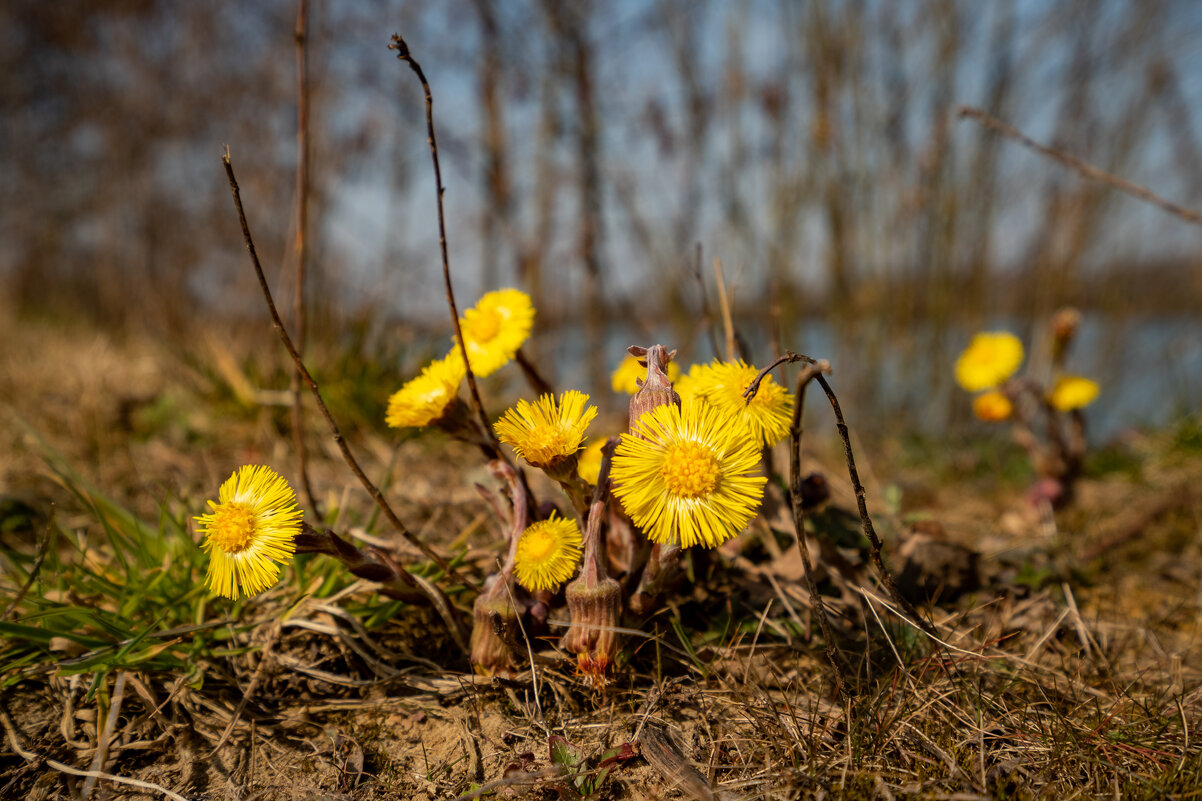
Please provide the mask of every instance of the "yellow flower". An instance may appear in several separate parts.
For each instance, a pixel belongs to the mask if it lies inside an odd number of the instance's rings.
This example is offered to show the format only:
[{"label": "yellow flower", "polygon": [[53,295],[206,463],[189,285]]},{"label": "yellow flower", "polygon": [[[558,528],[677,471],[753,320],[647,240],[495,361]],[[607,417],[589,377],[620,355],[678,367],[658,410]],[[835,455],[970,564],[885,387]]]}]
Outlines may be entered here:
[{"label": "yellow flower", "polygon": [[749,404],[742,395],[758,374],[758,369],[741,361],[732,363],[716,361],[708,365],[694,365],[676,387],[683,401],[690,398],[699,399],[715,407],[726,416],[734,418],[748,429],[759,445],[772,446],[787,435],[791,424],[793,396],[769,374],[761,383],[757,393]]},{"label": "yellow flower", "polygon": [[[635,394],[639,388],[637,380],[646,380],[647,368],[639,363],[639,359],[633,355],[627,354],[612,375],[612,387],[615,392],[623,392],[629,394]],[[666,371],[669,381],[675,382],[680,374],[680,368],[674,361],[670,361]]]},{"label": "yellow flower", "polygon": [[295,536],[299,533],[303,514],[296,506],[295,494],[286,481],[266,466],[242,466],[220,486],[218,502],[208,501],[211,512],[194,518],[205,537],[202,547],[210,556],[206,582],[213,591],[235,600],[240,594],[253,595],[273,585],[280,574],[276,562],[287,563],[293,557]]},{"label": "yellow flower", "polygon": [[974,398],[973,403],[973,410],[976,417],[981,420],[988,422],[999,422],[1008,419],[1013,411],[1013,405],[1011,401],[1004,393],[995,390],[985,393]]},{"label": "yellow flower", "polygon": [[461,361],[450,357],[429,363],[419,375],[408,382],[390,397],[385,421],[391,428],[424,427],[439,419],[457,398],[458,388],[465,374]]},{"label": "yellow flower", "polygon": [[969,345],[958,358],[955,365],[955,377],[958,384],[968,392],[976,392],[997,387],[1015,373],[1023,361],[1024,353],[1021,341],[1011,333],[1004,332],[976,333]]},{"label": "yellow flower", "polygon": [[[485,293],[473,308],[466,310],[459,320],[472,370],[479,376],[490,375],[508,362],[528,338],[532,329],[535,313],[530,297],[520,290],[508,288]],[[457,341],[448,358],[462,362],[462,357]]]},{"label": "yellow flower", "polygon": [[615,493],[634,522],[656,543],[676,543],[683,548],[698,544],[713,548],[742,531],[757,513],[767,478],[749,475],[760,463],[759,443],[741,426],[712,405],[694,402],[678,407],[674,404],[664,404],[644,414],[639,420],[637,434],[622,434],[622,442],[616,449],[611,470]]},{"label": "yellow flower", "polygon": [[1061,411],[1068,411],[1082,408],[1093,402],[1099,393],[1099,386],[1095,381],[1079,376],[1067,375],[1059,378],[1054,385],[1049,397],[1049,401],[1053,407]]},{"label": "yellow flower", "polygon": [[595,406],[586,406],[590,396],[578,391],[570,390],[562,394],[558,403],[553,395],[545,394],[535,405],[522,399],[493,425],[499,440],[512,446],[519,456],[533,466],[545,469],[562,464],[563,460],[574,457],[581,446],[588,426],[598,413]]},{"label": "yellow flower", "polygon": [[553,512],[548,519],[534,523],[525,529],[521,535],[517,547],[514,569],[517,582],[530,591],[553,590],[572,576],[580,559],[582,548],[582,539],[577,522],[559,517]]},{"label": "yellow flower", "polygon": [[597,483],[599,476],[602,458],[602,450],[607,441],[608,437],[600,437],[590,440],[587,446],[578,455],[577,473],[580,478],[593,485]]}]

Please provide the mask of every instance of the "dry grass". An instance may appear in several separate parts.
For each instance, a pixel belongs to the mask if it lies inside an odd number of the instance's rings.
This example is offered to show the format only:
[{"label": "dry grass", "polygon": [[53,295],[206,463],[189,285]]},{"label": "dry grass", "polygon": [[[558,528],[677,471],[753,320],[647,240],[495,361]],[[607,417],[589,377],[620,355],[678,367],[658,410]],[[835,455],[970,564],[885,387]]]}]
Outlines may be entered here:
[{"label": "dry grass", "polygon": [[[206,603],[182,584],[201,575],[195,547],[173,552],[162,572],[203,615],[191,623],[230,621],[209,629],[167,633],[83,583],[49,599],[103,610],[144,627],[158,651],[136,665],[98,647],[52,639],[15,662],[21,638],[6,628],[0,707],[6,745],[0,751],[0,798],[75,798],[87,779],[67,775],[45,760],[89,770],[110,709],[118,712],[103,771],[160,785],[189,799],[451,798],[480,791],[484,796],[574,797],[569,785],[603,798],[723,798],[1194,798],[1202,784],[1202,680],[1199,635],[1202,540],[1197,537],[1202,444],[1195,422],[1097,454],[1074,507],[1049,519],[1023,512],[1020,481],[997,474],[1008,446],[887,445],[879,455],[861,446],[873,514],[892,547],[915,519],[937,520],[949,539],[980,550],[984,588],[929,611],[939,642],[896,616],[873,587],[827,574],[823,584],[855,695],[837,697],[786,531],[769,528],[693,568],[698,576],[627,642],[623,662],[604,694],[589,689],[547,637],[534,637],[535,667],[507,680],[476,678],[427,610],[386,601],[319,562],[303,560],[284,583],[248,604]],[[60,538],[44,564],[66,573],[115,559],[97,517],[119,526],[100,497],[144,520],[186,521],[234,464],[257,458],[289,466],[285,408],[261,405],[260,386],[286,386],[286,375],[246,356],[202,348],[186,359],[158,344],[26,321],[1,331],[0,394],[11,400],[0,427],[0,493],[4,501],[0,589],[7,608],[34,562],[51,501],[60,530],[87,534],[88,548],[75,552]],[[356,446],[414,531],[483,575],[498,556],[500,535],[470,485],[485,477],[476,457],[441,440],[394,441],[359,406],[352,429]],[[342,529],[379,537],[413,563],[411,550],[390,540],[325,442],[313,456],[314,482]],[[833,537],[840,508],[853,509],[831,444],[813,440],[834,486],[834,511],[817,521]],[[587,760],[574,776],[552,769],[547,735],[562,735]],[[46,453],[17,419],[25,420],[91,488],[47,467]],[[165,797],[162,793],[101,779],[92,797]],[[641,756],[619,761],[600,782],[600,755],[624,743],[638,743]],[[839,552],[854,565],[867,560],[854,541]],[[40,625],[25,605],[6,622]],[[70,668],[97,653],[109,654],[84,671]],[[43,575],[30,592],[51,586]]]}]

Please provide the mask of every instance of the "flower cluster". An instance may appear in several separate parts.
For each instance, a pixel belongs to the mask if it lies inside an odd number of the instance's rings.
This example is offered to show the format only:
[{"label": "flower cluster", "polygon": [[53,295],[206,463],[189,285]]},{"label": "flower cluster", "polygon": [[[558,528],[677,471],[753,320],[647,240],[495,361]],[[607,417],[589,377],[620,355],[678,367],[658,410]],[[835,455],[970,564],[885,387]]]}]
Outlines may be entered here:
[{"label": "flower cluster", "polygon": [[[535,312],[528,296],[513,288],[487,293],[459,319],[459,336],[445,357],[430,363],[389,397],[385,422],[394,429],[435,427],[483,446],[493,474],[507,483],[507,499],[492,504],[508,529],[509,551],[498,572],[488,577],[473,604],[472,661],[486,675],[510,673],[522,659],[512,635],[515,625],[544,625],[551,610],[566,607],[571,624],[560,641],[589,680],[600,685],[617,659],[624,613],[646,614],[669,584],[686,548],[716,548],[742,532],[758,514],[767,481],[760,468],[765,451],[788,435],[794,399],[785,388],[744,361],[713,361],[682,372],[666,346],[632,347],[611,378],[614,391],[631,394],[627,430],[616,437],[588,437],[599,410],[582,391],[544,392],[534,401],[520,399],[491,424],[496,440],[485,440],[458,393],[468,371],[487,377],[515,358],[531,332]],[[265,466],[239,468],[220,488],[218,500],[196,520],[208,558],[207,585],[232,600],[270,588],[295,552],[322,553],[338,558],[355,574],[378,582],[405,572],[379,549],[360,549],[331,531],[304,525],[295,494],[284,479]],[[498,442],[511,448],[517,459],[557,483],[571,505],[569,514],[533,497],[525,474],[495,449]],[[546,385],[523,359],[523,371],[535,386]],[[615,567],[631,575],[621,584],[608,574]]]},{"label": "flower cluster", "polygon": [[[1040,479],[1030,497],[1058,504],[1066,503],[1071,496],[1073,483],[1081,472],[1086,443],[1082,410],[1097,398],[1100,387],[1093,380],[1065,372],[1064,363],[1081,321],[1081,314],[1074,309],[1065,308],[1055,312],[1048,328],[1050,335],[1047,351],[1050,355],[1052,380],[1051,389],[1032,375],[1015,376],[1025,357],[1022,342],[1014,335],[1005,331],[978,333],[957,359],[954,372],[956,380],[963,389],[976,394],[972,402],[973,413],[978,419],[988,422],[1013,421],[1014,438],[1025,450]],[[1043,424],[1034,427],[1032,417],[1043,414]]]},{"label": "flower cluster", "polygon": [[[529,296],[519,290],[510,288],[488,292],[460,318],[459,323],[471,367],[476,376],[489,376],[514,358],[531,333],[535,312]],[[457,336],[449,353],[442,359],[428,364],[419,375],[402,386],[389,400],[385,422],[391,427],[398,428],[440,425],[454,434],[459,432],[453,412],[458,404],[458,390],[467,372]]]}]

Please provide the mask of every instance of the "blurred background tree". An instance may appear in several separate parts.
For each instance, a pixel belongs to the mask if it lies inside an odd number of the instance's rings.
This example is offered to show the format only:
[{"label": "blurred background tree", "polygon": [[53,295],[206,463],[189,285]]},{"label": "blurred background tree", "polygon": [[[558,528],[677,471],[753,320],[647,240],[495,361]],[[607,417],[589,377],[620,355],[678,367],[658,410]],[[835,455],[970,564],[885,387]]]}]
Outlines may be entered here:
[{"label": "blurred background tree", "polygon": [[[952,356],[979,327],[1007,327],[1030,341],[1054,308],[1071,303],[1086,312],[1078,368],[1101,379],[1114,421],[1196,409],[1202,368],[1202,270],[1197,229],[1036,156],[955,115],[958,105],[978,106],[1032,135],[1192,208],[1202,207],[1202,7],[1190,0],[1097,0],[979,3],[972,0],[791,0],[602,2],[538,0],[353,5],[314,0],[310,9],[312,181],[309,218],[311,338],[333,342],[349,320],[388,336],[447,337],[422,104],[417,85],[386,49],[390,33],[402,31],[432,81],[444,168],[452,266],[464,304],[491,287],[518,285],[534,294],[542,331],[557,331],[556,364],[563,382],[597,381],[631,342],[671,341],[688,360],[711,357],[697,320],[715,307],[710,261],[720,256],[752,357],[763,364],[778,346],[831,357],[862,421],[933,423],[968,414],[949,379]],[[188,341],[196,326],[263,320],[218,157],[230,145],[260,251],[285,293],[292,278],[296,147],[295,2],[11,0],[0,8],[0,277],[8,313],[68,318]],[[1120,370],[1134,362],[1161,378],[1149,388],[1120,386]]]}]

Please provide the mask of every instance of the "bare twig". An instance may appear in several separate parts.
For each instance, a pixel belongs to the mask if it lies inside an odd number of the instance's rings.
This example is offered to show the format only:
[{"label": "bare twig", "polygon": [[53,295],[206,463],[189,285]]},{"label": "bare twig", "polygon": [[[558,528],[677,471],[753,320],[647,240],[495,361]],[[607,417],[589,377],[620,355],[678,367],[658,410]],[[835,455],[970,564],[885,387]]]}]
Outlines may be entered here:
[{"label": "bare twig", "polygon": [[[803,366],[798,376],[795,402],[790,430],[790,502],[794,525],[794,533],[803,562],[808,592],[817,610],[817,616],[824,640],[825,655],[834,672],[836,684],[835,694],[848,694],[849,690],[828,618],[826,607],[815,581],[805,533],[805,514],[802,483],[801,458],[801,439],[803,432],[803,413],[806,388],[815,377],[831,366],[825,360],[820,362],[811,361]],[[753,386],[758,387],[759,382],[771,367],[761,373]]]},{"label": "bare twig", "polygon": [[[808,356],[787,352],[760,371],[744,393],[749,403],[753,399],[762,379],[774,368],[785,362],[803,362],[810,366],[825,365],[825,369],[814,371],[811,378],[818,381],[832,406],[837,428],[844,446],[845,457],[857,504],[863,531],[871,546],[871,557],[890,596],[906,614],[916,620],[930,634],[934,633],[929,623],[919,616],[912,604],[898,592],[893,576],[883,561],[883,548],[867,510],[865,489],[860,481],[855,463],[848,430],[838,400],[823,373],[830,368],[826,361],[817,362]],[[798,397],[794,412],[797,422],[801,401],[801,388],[799,384]]]},{"label": "bare twig", "polygon": [[243,237],[275,328],[297,369],[307,384],[319,408],[346,463],[393,526],[402,536],[436,564],[449,576],[478,592],[474,583],[454,569],[448,562],[410,532],[400,519],[379,490],[366,475],[351,451],[322,397],[318,384],[307,369],[301,356],[286,329],[275,304],[255,248],[242,203],[238,185],[227,148],[222,158],[242,230]]},{"label": "bare twig", "polygon": [[[757,393],[761,383],[772,370],[781,365],[787,363],[801,362],[811,366],[820,364],[819,361],[807,356],[786,351],[783,355],[779,356],[761,370],[744,391],[743,395],[746,403],[750,403]],[[823,370],[830,370],[829,362],[821,362],[827,366]],[[812,375],[808,380],[812,379]]]},{"label": "bare twig", "polygon": [[543,377],[532,360],[526,354],[520,347],[515,354],[515,358],[532,390],[539,396],[550,394],[554,394],[554,390],[550,383]]},{"label": "bare twig", "polygon": [[1125,193],[1150,203],[1191,224],[1202,226],[1202,214],[1167,200],[1145,188],[1080,160],[1058,149],[1037,143],[1015,128],[979,109],[963,106],[958,109],[958,116],[963,119],[973,119],[984,126],[1017,142],[1027,148],[1059,163],[1091,179],[1105,183]]},{"label": "bare twig", "polygon": [[396,50],[398,59],[407,63],[418,78],[424,93],[428,140],[432,158],[435,179],[440,248],[446,297],[459,347],[464,363],[471,397],[481,425],[495,450],[494,458],[506,458],[484,409],[474,373],[470,365],[453,291],[449,263],[448,246],[443,201],[444,188],[441,179],[441,172],[433,116],[433,102],[431,89],[420,65],[412,56],[408,45],[400,34],[394,34],[388,47],[392,50]]},{"label": "bare twig", "polygon": [[[307,40],[308,36],[307,0],[299,0],[295,32],[298,86],[297,168],[296,179],[297,210],[295,247],[296,251],[296,278],[293,309],[297,348],[303,354],[306,340],[305,291],[309,174],[309,85]],[[321,516],[308,472],[308,461],[303,428],[302,378],[299,371],[293,371],[290,383],[292,397],[291,424],[301,483],[308,505],[316,517]]]},{"label": "bare twig", "polygon": [[876,532],[866,506],[866,492],[859,478],[855,463],[848,430],[837,398],[825,377],[819,372],[815,378],[823,389],[832,407],[836,420],[836,424],[844,447],[849,476],[852,483],[863,530],[871,545],[871,557],[890,596],[907,615],[918,623],[929,634],[933,634],[933,630],[928,622],[918,614],[912,603],[899,592],[892,574],[883,561],[883,545]]}]

